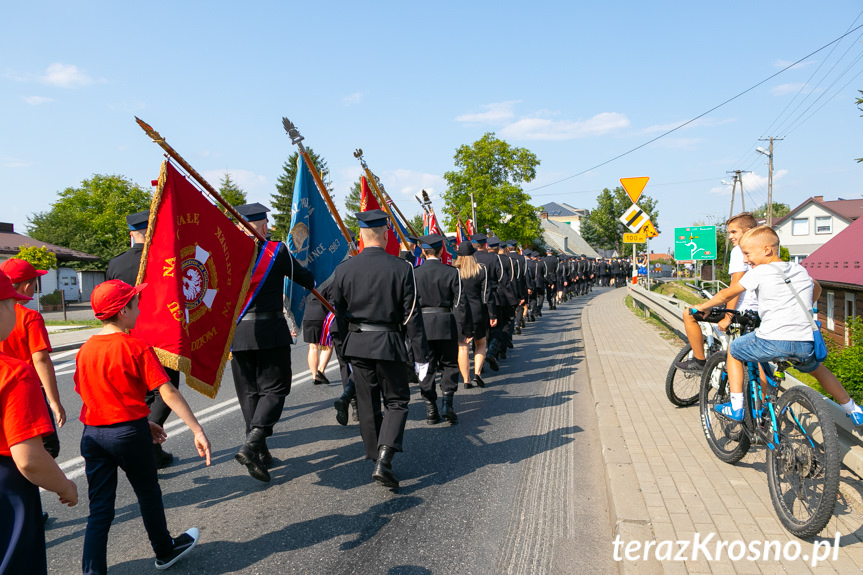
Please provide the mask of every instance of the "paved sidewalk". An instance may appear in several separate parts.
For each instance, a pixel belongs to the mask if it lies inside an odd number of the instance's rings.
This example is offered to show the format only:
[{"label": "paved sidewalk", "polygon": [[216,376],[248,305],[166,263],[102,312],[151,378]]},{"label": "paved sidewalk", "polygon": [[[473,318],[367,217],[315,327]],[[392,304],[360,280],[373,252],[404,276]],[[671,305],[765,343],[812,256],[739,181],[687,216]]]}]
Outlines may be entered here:
[{"label": "paved sidewalk", "polygon": [[[598,294],[584,307],[583,322],[585,350],[600,429],[607,475],[612,525],[623,544],[634,541],[655,542],[684,540],[693,541],[697,532],[703,541],[710,533],[716,533],[709,547],[715,549],[716,541],[759,541],[798,542],[803,552],[797,561],[731,561],[726,550],[721,560],[675,561],[622,561],[623,573],[857,573],[863,571],[863,510],[852,508],[841,495],[835,508],[835,516],[820,535],[832,543],[836,532],[842,534],[836,560],[825,560],[814,570],[811,565],[812,542],[796,538],[785,531],[776,516],[769,496],[765,464],[765,447],[756,447],[737,465],[724,464],[712,454],[702,433],[698,407],[676,408],[665,397],[664,382],[669,365],[680,347],[661,339],[655,329],[635,316],[623,303],[628,290],[618,289]],[[860,489],[859,483],[848,487]]]}]

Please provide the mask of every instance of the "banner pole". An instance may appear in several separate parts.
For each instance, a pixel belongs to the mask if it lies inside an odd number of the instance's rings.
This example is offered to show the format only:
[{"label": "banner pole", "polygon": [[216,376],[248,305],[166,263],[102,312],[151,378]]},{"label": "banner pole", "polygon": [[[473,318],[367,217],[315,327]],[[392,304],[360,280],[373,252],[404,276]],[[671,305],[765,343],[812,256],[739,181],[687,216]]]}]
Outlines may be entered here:
[{"label": "banner pole", "polygon": [[402,244],[406,249],[409,243],[401,229],[401,226],[397,225],[391,208],[383,194],[378,186],[377,179],[368,167],[362,155],[362,149],[357,149],[354,153],[354,157],[359,160],[375,194],[376,195],[382,208],[393,221],[393,226]]},{"label": "banner pole", "polygon": [[[164,138],[149,125],[136,116],[136,121],[149,137],[156,143],[207,191],[213,199],[223,206],[249,233],[259,241],[266,242],[265,238],[247,221],[193,168],[183,159],[175,149],[166,142]],[[314,287],[311,291],[331,313],[335,313],[332,306]]]},{"label": "banner pole", "polygon": [[354,247],[349,232],[335,206],[315,166],[302,143],[303,139],[295,125],[287,118],[283,116],[282,120],[283,126],[291,139],[292,143],[298,146],[299,152],[312,175],[320,194],[329,208],[331,214],[338,226],[348,244],[350,254],[353,256],[358,253]]}]

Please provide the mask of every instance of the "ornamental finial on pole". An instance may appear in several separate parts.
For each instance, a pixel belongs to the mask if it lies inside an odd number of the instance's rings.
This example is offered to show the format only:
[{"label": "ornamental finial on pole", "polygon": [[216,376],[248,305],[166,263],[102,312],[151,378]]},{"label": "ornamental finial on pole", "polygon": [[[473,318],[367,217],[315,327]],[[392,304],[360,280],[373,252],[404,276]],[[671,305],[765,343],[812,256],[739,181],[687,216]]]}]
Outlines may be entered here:
[{"label": "ornamental finial on pole", "polygon": [[296,126],[287,118],[284,116],[282,120],[284,128],[288,134],[291,139],[293,145],[299,145],[305,137],[301,136]]}]

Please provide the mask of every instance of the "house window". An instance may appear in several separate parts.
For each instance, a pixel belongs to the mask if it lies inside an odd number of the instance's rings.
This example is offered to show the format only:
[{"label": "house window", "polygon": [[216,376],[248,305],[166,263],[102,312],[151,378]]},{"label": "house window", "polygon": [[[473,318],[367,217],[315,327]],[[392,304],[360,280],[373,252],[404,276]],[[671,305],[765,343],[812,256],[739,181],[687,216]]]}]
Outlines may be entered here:
[{"label": "house window", "polygon": [[792,219],[792,235],[796,236],[800,236],[809,235],[809,218],[798,218],[796,219]]},{"label": "house window", "polygon": [[832,217],[830,216],[815,217],[816,234],[832,234]]},{"label": "house window", "polygon": [[833,331],[835,328],[834,316],[835,298],[835,293],[828,291],[826,295],[826,310],[825,314],[826,320],[826,326],[829,331]]},{"label": "house window", "polygon": [[844,337],[846,346],[850,345],[850,335],[849,322],[856,314],[856,306],[855,293],[851,292],[845,292],[845,335]]}]

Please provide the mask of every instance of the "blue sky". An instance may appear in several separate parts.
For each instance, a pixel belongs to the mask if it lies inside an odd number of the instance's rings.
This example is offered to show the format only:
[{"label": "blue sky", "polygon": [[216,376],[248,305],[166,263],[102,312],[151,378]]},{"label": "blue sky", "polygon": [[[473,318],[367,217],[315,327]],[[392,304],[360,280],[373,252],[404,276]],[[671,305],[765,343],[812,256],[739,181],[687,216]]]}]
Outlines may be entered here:
[{"label": "blue sky", "polygon": [[439,196],[456,147],[473,142],[488,131],[536,153],[541,161],[536,180],[526,185],[536,206],[552,200],[590,209],[600,189],[617,185],[620,177],[651,176],[645,192],[659,201],[661,236],[650,245],[659,252],[673,245],[673,228],[729,215],[730,188],[719,183],[733,169],[752,170],[744,179],[747,208],[767,201],[767,160],[754,151],[760,136],[787,136],[775,148],[774,200],[794,206],[813,195],[852,198],[862,194],[863,119],[853,100],[863,86],[863,29],[702,119],[638,151],[577,177],[554,183],[606,161],[707,110],[764,79],[863,22],[863,1],[785,2],[406,2],[46,2],[6,5],[0,47],[0,173],[3,204],[1,218],[24,232],[28,215],[48,209],[58,192],[96,173],[121,174],[146,187],[158,174],[161,152],[133,122],[136,114],[149,123],[216,187],[226,170],[246,191],[250,200],[268,204],[283,162],[294,149],[281,126],[282,115],[294,120],[309,145],[327,160],[339,207],[361,168],[351,154],[358,146],[405,214],[419,211],[413,194],[424,188]]}]

